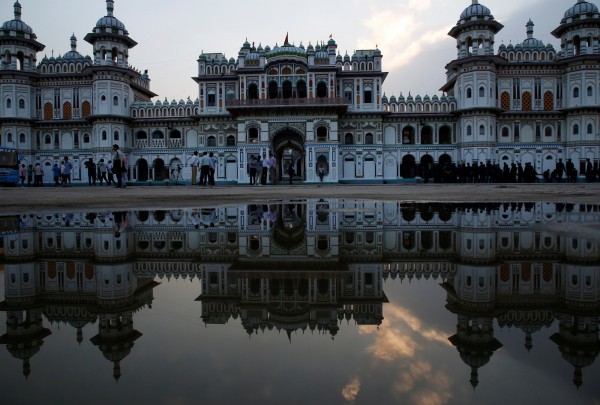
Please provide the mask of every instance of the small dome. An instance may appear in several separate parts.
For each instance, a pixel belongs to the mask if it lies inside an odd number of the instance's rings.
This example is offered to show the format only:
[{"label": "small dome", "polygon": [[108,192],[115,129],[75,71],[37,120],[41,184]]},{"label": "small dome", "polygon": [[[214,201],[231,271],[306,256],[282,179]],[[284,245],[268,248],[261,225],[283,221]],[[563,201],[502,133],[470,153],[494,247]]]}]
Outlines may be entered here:
[{"label": "small dome", "polygon": [[328,45],[331,46],[335,46],[336,44],[335,40],[332,38],[330,38],[328,42]]},{"label": "small dome", "polygon": [[18,0],[14,4],[14,13],[15,19],[5,22],[2,26],[2,31],[5,31],[5,34],[11,31],[15,31],[18,33],[28,34],[34,38],[35,38],[35,34],[33,32],[32,28],[21,20],[21,12],[22,8]]},{"label": "small dome", "polygon": [[123,23],[113,15],[114,7],[114,0],[107,0],[107,15],[98,20],[96,24],[96,28],[102,31],[106,30],[107,28],[121,30],[125,35],[129,35]]},{"label": "small dome", "polygon": [[462,13],[459,20],[469,20],[474,17],[481,18],[489,17],[489,18],[493,19],[490,9],[478,3],[478,0],[473,0],[472,5],[466,8]]},{"label": "small dome", "polygon": [[584,0],[578,0],[577,4],[576,4],[570,8],[564,13],[564,17],[561,23],[565,23],[569,18],[577,19],[581,16],[586,15],[584,16],[589,16],[598,15],[599,11],[597,6]]}]

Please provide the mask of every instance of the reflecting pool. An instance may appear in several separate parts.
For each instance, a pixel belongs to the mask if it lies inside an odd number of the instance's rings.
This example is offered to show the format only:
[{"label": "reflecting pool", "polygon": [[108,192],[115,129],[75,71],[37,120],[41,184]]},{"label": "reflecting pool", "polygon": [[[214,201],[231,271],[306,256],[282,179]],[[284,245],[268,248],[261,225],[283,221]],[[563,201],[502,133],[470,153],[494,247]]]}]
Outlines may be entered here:
[{"label": "reflecting pool", "polygon": [[331,199],[220,206],[185,210],[38,213],[0,218],[0,402],[6,404],[37,403],[258,403],[315,404],[319,403],[436,404],[550,404],[599,403],[600,299],[600,206],[564,203],[420,204]]}]

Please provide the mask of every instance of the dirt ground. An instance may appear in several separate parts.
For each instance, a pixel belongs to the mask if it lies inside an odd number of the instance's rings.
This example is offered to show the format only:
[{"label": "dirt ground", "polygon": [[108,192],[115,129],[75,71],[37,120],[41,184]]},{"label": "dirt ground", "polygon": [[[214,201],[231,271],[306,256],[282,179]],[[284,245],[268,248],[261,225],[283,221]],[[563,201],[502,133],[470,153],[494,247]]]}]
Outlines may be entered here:
[{"label": "dirt ground", "polygon": [[326,185],[228,186],[204,187],[187,185],[181,186],[129,186],[125,189],[116,189],[112,187],[98,187],[78,186],[65,188],[48,186],[39,188],[29,187],[0,187],[0,214],[8,214],[42,212],[53,212],[124,209],[164,209],[201,207],[254,202],[277,201],[285,201],[298,199],[345,198],[380,201],[444,202],[448,203],[473,202],[564,202],[597,204],[600,200],[600,183],[552,184],[438,184],[358,185]]}]

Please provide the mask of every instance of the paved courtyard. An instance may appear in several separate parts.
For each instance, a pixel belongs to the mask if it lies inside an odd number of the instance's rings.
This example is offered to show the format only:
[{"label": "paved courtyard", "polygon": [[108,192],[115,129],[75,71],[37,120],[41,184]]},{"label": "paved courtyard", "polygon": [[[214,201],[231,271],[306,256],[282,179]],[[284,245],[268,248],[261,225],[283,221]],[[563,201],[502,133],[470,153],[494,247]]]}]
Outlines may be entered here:
[{"label": "paved courtyard", "polygon": [[190,185],[178,186],[130,186],[125,189],[116,189],[112,187],[95,187],[81,186],[62,188],[47,186],[41,188],[25,187],[0,187],[0,213],[7,214],[29,212],[53,212],[122,209],[164,209],[197,207],[244,203],[268,200],[272,201],[298,199],[329,198],[341,198],[364,199],[377,201],[452,202],[501,202],[514,201],[531,202],[538,201],[583,203],[596,204],[600,202],[600,183],[552,184],[434,184],[370,185],[302,185],[252,186],[218,186],[210,188]]}]

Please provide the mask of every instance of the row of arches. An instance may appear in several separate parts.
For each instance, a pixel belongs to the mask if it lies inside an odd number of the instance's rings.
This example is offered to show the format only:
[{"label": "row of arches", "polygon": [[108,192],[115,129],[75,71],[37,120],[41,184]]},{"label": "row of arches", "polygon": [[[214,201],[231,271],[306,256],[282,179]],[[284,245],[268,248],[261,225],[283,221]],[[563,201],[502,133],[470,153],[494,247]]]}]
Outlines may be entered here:
[{"label": "row of arches", "polygon": [[554,60],[555,56],[555,52],[551,51],[532,51],[534,52],[526,51],[525,52],[521,51],[509,50],[500,52],[500,56],[506,59],[510,62],[517,61],[517,62],[526,61],[550,61]]},{"label": "row of arches", "polygon": [[173,117],[187,117],[199,114],[199,108],[190,106],[184,107],[181,106],[177,107],[144,107],[132,106],[131,114],[133,118],[157,118],[166,117],[164,118]]},{"label": "row of arches", "polygon": [[234,74],[235,70],[235,65],[228,65],[212,66],[208,65],[207,67],[206,65],[206,75],[219,75]]},{"label": "row of arches", "polygon": [[342,68],[343,71],[374,71],[374,70],[378,71],[380,68],[379,62],[368,61],[370,62],[351,62],[353,63],[347,62],[342,63],[340,62],[337,63],[337,66]]},{"label": "row of arches", "polygon": [[402,113],[409,112],[407,113],[422,112],[432,112],[436,113],[441,112],[456,111],[456,103],[452,102],[434,102],[392,102],[383,104],[383,111],[395,113],[399,112]]},{"label": "row of arches", "polygon": [[[308,97],[308,89],[306,81],[303,78],[294,83],[290,80],[285,80],[279,85],[277,81],[273,80],[270,81],[267,87],[267,95],[268,99],[286,99],[295,98],[304,99]],[[328,87],[326,81],[319,81],[316,86],[315,93],[316,98],[324,98],[328,97]],[[247,96],[248,100],[257,100],[260,98],[260,94],[258,86],[256,83],[249,83],[247,91]]]},{"label": "row of arches", "polygon": [[81,73],[83,69],[90,64],[78,62],[67,62],[63,63],[59,62],[52,64],[48,63],[41,64],[40,70],[41,74],[56,74],[77,73]]}]

